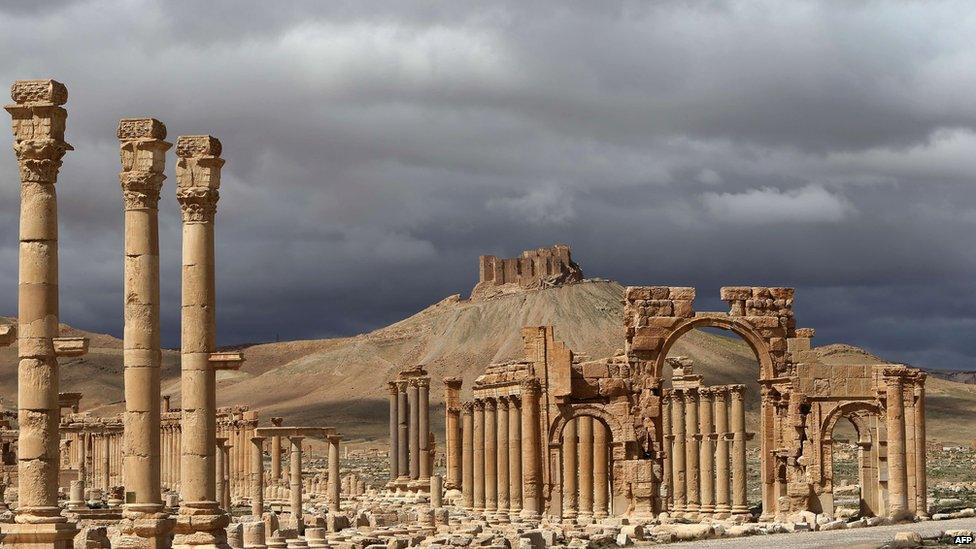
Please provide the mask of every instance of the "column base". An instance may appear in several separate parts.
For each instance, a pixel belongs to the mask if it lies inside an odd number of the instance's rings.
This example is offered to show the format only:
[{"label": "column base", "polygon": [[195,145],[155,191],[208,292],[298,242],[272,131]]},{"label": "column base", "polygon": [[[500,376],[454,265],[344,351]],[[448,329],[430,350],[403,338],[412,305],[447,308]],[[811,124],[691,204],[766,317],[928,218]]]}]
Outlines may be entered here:
[{"label": "column base", "polygon": [[22,523],[4,524],[0,533],[0,543],[4,548],[21,549],[73,549],[74,536],[78,533],[77,527],[73,524],[66,522],[56,522],[54,523],[42,523],[38,524]]},{"label": "column base", "polygon": [[170,535],[176,522],[163,512],[149,513],[131,512],[127,507],[119,524],[119,529],[122,535],[111,543],[113,548],[137,549],[170,549]]},{"label": "column base", "polygon": [[224,513],[216,502],[188,502],[182,505],[176,518],[174,529],[173,549],[230,549],[226,537],[226,528],[230,523],[230,516]]}]

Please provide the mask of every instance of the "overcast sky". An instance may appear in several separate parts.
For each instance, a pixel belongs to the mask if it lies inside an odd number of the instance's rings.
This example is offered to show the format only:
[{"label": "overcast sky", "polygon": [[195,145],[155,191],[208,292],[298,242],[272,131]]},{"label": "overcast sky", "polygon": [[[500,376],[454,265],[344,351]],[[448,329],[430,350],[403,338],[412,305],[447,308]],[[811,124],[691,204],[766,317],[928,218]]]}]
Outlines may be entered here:
[{"label": "overcast sky", "polygon": [[[212,133],[222,141],[226,162],[217,217],[218,327],[220,344],[354,334],[396,321],[452,293],[467,293],[476,280],[478,254],[516,255],[520,250],[563,241],[587,274],[634,284],[695,285],[700,309],[718,309],[720,285],[795,285],[798,325],[817,328],[819,342],[849,341],[891,359],[929,367],[972,368],[976,354],[976,46],[976,9],[971,2],[492,2],[252,2],[212,1],[4,1],[0,11],[0,83],[25,78],[55,78],[69,87],[67,140],[77,149],[66,156],[59,180],[62,320],[82,328],[121,335],[122,222],[116,125],[120,117],[153,116],[166,123],[172,142],[180,134]],[[18,177],[8,131],[0,148],[0,315],[16,312]],[[171,154],[161,207],[164,345],[178,346],[180,231]]]}]

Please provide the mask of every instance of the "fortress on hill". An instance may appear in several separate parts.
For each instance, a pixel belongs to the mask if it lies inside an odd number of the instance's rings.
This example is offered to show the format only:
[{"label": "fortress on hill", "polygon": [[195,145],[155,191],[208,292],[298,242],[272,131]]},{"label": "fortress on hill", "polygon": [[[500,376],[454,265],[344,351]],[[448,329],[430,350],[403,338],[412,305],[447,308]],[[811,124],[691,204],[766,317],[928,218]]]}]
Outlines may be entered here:
[{"label": "fortress on hill", "polygon": [[472,299],[485,298],[526,289],[537,289],[578,282],[583,279],[583,273],[580,267],[572,260],[570,246],[562,244],[557,244],[552,246],[523,251],[520,257],[510,258],[501,258],[491,255],[483,255],[479,257],[479,281],[471,293]]}]

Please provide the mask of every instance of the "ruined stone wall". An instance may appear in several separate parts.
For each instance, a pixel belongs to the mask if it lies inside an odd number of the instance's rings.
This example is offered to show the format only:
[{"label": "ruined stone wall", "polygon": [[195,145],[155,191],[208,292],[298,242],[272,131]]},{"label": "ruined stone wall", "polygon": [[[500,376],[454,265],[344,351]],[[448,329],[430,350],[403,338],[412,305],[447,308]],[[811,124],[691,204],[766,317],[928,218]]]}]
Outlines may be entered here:
[{"label": "ruined stone wall", "polygon": [[484,255],[479,257],[479,281],[472,293],[472,298],[482,298],[506,292],[501,287],[509,286],[508,290],[530,289],[541,288],[581,281],[583,277],[582,269],[572,261],[570,247],[562,244],[546,248],[523,251],[520,257],[512,258],[500,258],[490,255]]}]

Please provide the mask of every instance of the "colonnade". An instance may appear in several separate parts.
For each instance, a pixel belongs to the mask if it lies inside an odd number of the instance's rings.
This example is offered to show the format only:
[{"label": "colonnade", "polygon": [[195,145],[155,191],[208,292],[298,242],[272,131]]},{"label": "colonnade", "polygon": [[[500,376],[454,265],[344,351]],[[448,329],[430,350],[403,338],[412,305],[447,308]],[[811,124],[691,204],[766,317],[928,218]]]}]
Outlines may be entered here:
[{"label": "colonnade", "polygon": [[749,513],[746,488],[746,442],[751,435],[745,431],[744,386],[740,385],[675,387],[666,393],[663,404],[663,433],[666,440],[664,461],[665,483],[669,488],[666,498],[667,506],[672,513],[692,518],[725,518],[731,515],[745,515]]},{"label": "colonnade", "polygon": [[609,471],[610,455],[609,450],[610,434],[608,428],[602,421],[591,416],[579,416],[566,422],[563,428],[561,440],[561,459],[562,463],[561,480],[561,516],[565,519],[575,519],[602,518],[609,515]]},{"label": "colonnade", "polygon": [[161,452],[161,483],[164,490],[179,491],[181,473],[181,435],[180,412],[167,411],[163,413],[161,421],[161,440],[160,444]]},{"label": "colonnade", "polygon": [[924,388],[925,374],[902,366],[885,367],[882,378],[885,394],[887,442],[888,490],[888,515],[892,518],[898,520],[917,515],[927,515],[925,433]]},{"label": "colonnade", "polygon": [[541,514],[542,442],[540,434],[539,400],[540,390],[538,381],[533,379],[523,382],[519,387],[519,394],[475,396],[475,400],[461,405],[461,450],[460,471],[463,505],[473,511],[483,513],[489,518],[503,522],[515,517],[536,518]]},{"label": "colonnade", "polygon": [[258,425],[258,413],[239,408],[228,410],[225,414],[218,414],[217,427],[217,436],[226,439],[227,455],[227,462],[224,470],[228,483],[228,495],[234,500],[251,497],[253,491],[252,484],[252,476],[254,472],[254,461],[252,457],[251,440]]},{"label": "colonnade", "polygon": [[433,464],[432,445],[429,417],[429,392],[430,378],[422,368],[400,372],[397,379],[388,383],[389,395],[389,411],[391,440],[390,453],[390,478],[398,487],[425,491],[429,489],[429,480]]}]

